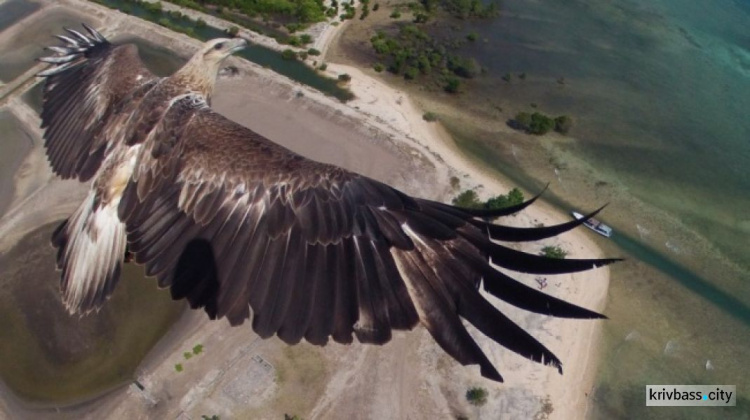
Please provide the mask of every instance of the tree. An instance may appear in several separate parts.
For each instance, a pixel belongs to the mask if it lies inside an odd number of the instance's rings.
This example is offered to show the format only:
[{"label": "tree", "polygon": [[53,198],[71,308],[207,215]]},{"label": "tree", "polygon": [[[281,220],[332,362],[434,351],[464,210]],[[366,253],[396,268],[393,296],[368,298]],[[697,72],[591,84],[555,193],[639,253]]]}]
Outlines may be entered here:
[{"label": "tree", "polygon": [[545,134],[551,130],[555,128],[555,121],[551,118],[545,115],[538,112],[536,112],[531,115],[531,123],[529,127],[528,131],[533,134],[541,135]]},{"label": "tree", "polygon": [[466,398],[470,404],[480,407],[487,403],[487,399],[488,393],[486,389],[479,387],[474,387],[467,390],[466,394]]}]

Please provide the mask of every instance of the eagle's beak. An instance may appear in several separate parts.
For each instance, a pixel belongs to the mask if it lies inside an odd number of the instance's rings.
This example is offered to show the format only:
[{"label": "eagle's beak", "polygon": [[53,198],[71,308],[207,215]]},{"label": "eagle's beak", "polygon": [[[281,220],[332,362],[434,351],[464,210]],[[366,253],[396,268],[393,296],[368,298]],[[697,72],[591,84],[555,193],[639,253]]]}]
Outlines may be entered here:
[{"label": "eagle's beak", "polygon": [[245,48],[248,46],[248,42],[246,39],[242,38],[235,38],[230,41],[229,50],[230,54],[232,54]]}]

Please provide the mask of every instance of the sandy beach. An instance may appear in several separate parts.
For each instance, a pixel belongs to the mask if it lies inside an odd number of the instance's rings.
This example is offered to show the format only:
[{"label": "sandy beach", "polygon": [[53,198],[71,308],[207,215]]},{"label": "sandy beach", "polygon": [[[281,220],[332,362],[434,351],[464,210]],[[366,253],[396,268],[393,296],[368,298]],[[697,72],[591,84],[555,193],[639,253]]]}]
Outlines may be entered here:
[{"label": "sandy beach", "polygon": [[[231,330],[226,322],[208,322],[202,313],[187,313],[142,362],[136,376],[148,388],[148,393],[125,387],[84,405],[63,409],[62,418],[129,418],[193,416],[215,413],[225,418],[277,418],[282,412],[310,418],[444,418],[462,413],[483,418],[532,418],[543,411],[543,401],[548,401],[553,409],[547,418],[585,418],[597,363],[601,321],[562,320],[526,313],[497,301],[497,306],[551,349],[563,361],[565,374],[519,357],[473,332],[505,378],[505,385],[481,379],[477,368],[463,368],[445,355],[420,326],[413,332],[395,334],[393,342],[383,347],[330,345],[324,350],[303,344],[290,350],[277,339],[257,340],[248,325]],[[506,192],[513,187],[465,157],[438,122],[428,123],[407,95],[353,67],[327,61],[329,75],[349,74],[355,99],[345,104],[253,64],[232,58],[229,63],[240,68],[240,76],[220,80],[213,105],[219,112],[308,157],[346,167],[388,183],[408,193],[447,202],[459,192],[451,188],[450,177],[459,177],[461,189],[476,188],[482,198]],[[0,253],[6,250],[33,227],[61,218],[77,204],[79,187],[55,180],[49,174],[40,144],[36,144],[22,166],[31,174],[42,174],[43,183],[19,178],[9,211],[0,221]],[[545,292],[594,310],[604,310],[609,280],[607,267],[579,274],[551,277]],[[180,51],[194,50],[200,43],[154,25],[77,0],[68,0],[62,3],[104,18],[112,34],[121,26],[142,34]],[[582,228],[557,238],[523,246],[524,251],[537,252],[545,245],[561,245],[573,259],[603,256],[591,238],[592,233]],[[498,221],[515,226],[548,225],[567,221],[570,217],[541,202],[519,214]],[[0,389],[0,417],[12,418],[32,413],[55,417],[52,412],[29,411],[8,397],[4,387]],[[471,385],[489,389],[488,403],[477,412],[465,402],[464,394]],[[314,47],[325,52],[342,28],[322,24]],[[197,343],[205,343],[207,355],[200,363],[182,359],[183,352]],[[23,119],[30,127],[36,122],[23,104],[10,101],[5,106],[22,109]],[[309,381],[309,387],[296,402],[287,397],[290,392],[302,392],[298,381]],[[278,375],[265,376],[256,357],[273,366]],[[519,275],[521,282],[536,287],[535,276]],[[242,372],[255,372],[256,380],[238,381]],[[175,363],[184,363],[186,374],[176,374]],[[40,203],[55,207],[56,211],[42,212]],[[292,372],[279,380],[278,371]],[[323,374],[313,367],[324,366]],[[537,191],[526,191],[527,198]]]}]

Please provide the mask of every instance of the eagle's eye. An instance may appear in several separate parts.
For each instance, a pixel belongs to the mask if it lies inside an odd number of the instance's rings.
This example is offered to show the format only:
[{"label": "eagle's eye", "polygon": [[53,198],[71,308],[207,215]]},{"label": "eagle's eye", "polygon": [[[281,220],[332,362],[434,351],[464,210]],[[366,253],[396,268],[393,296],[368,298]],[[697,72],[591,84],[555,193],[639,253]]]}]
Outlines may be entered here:
[{"label": "eagle's eye", "polygon": [[224,43],[219,43],[214,46],[214,49],[219,50],[223,49]]}]

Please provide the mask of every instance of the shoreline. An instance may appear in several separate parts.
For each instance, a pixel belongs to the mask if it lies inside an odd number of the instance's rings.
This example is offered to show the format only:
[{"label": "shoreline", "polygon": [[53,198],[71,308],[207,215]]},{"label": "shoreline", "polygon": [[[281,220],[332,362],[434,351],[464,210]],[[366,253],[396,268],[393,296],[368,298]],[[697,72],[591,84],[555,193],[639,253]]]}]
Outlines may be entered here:
[{"label": "shoreline", "polygon": [[[398,90],[354,67],[325,61],[329,64],[328,72],[336,74],[347,73],[352,76],[351,87],[357,98],[344,104],[251,63],[242,63],[241,67],[252,77],[272,81],[289,95],[287,102],[292,104],[294,91],[304,91],[305,99],[359,124],[349,127],[365,135],[375,129],[384,134],[379,139],[366,139],[376,147],[403,154],[411,163],[405,167],[422,168],[423,175],[411,177],[409,169],[393,175],[388,168],[372,167],[370,176],[387,179],[406,192],[445,201],[457,193],[449,187],[450,176],[459,176],[463,188],[481,185],[480,195],[484,197],[505,192],[511,189],[496,174],[478,165],[460,151],[444,128],[438,123],[428,123],[422,119],[422,113],[407,94]],[[551,348],[566,365],[566,374],[561,377],[553,370],[524,359],[519,363],[505,350],[497,357],[497,345],[488,347],[485,339],[481,344],[494,351],[487,355],[499,365],[507,358],[514,361],[513,366],[501,366],[501,372],[506,378],[506,387],[522,385],[541,401],[548,394],[555,408],[552,418],[582,418],[587,409],[586,400],[581,401],[581,395],[591,389],[599,355],[596,344],[601,338],[601,322],[553,319],[534,329],[533,334]],[[560,281],[573,284],[558,290],[557,296],[595,310],[601,310],[606,299],[609,269],[605,268],[570,276],[559,276]],[[165,335],[141,362],[140,366],[169,367],[170,352],[182,345],[186,334],[173,333],[174,329],[190,330],[206,323],[203,317],[192,316],[180,321]],[[538,203],[514,218],[511,224],[528,226],[540,222],[547,224],[568,221],[559,211],[544,203]],[[601,252],[581,229],[562,236],[573,257],[600,257]],[[162,28],[147,39],[166,37],[173,40],[171,47],[190,50],[198,41],[188,42],[178,34]],[[326,51],[338,41],[346,25],[329,26],[333,29],[323,31],[320,51]],[[459,378],[477,381],[478,374],[475,370],[453,366]],[[121,410],[128,400],[115,391],[117,395],[103,405],[116,404]],[[344,156],[356,170],[363,158]],[[544,330],[561,331],[561,340],[554,342],[552,333]],[[218,323],[212,331],[229,330],[225,323]],[[227,109],[238,106],[239,97],[228,102]],[[534,284],[531,276],[518,276],[528,284]],[[484,381],[481,386],[497,388],[492,382]],[[525,316],[521,311],[508,310],[512,315]],[[125,18],[119,17],[115,29],[119,29]],[[540,244],[534,243],[523,249],[529,251]],[[531,405],[526,408],[532,416],[536,408]],[[74,5],[80,2],[68,0],[63,4]],[[303,102],[299,107],[310,108],[310,104]],[[432,184],[425,183],[427,179],[439,180]],[[93,411],[104,412],[101,406]],[[493,408],[489,403],[484,412]],[[516,365],[520,367],[517,371],[511,370]],[[365,154],[371,153],[363,145]]]}]

